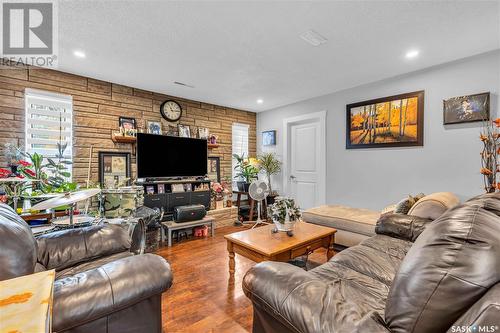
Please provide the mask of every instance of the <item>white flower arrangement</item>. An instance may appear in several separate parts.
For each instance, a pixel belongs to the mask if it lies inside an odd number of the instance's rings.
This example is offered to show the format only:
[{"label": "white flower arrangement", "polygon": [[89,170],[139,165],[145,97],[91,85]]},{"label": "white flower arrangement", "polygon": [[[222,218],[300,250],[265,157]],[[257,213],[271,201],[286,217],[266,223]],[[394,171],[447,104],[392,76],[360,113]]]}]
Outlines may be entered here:
[{"label": "white flower arrangement", "polygon": [[289,221],[294,222],[299,221],[302,215],[299,207],[295,203],[294,199],[286,197],[275,197],[275,203],[269,206],[268,211],[269,209],[269,214],[273,220],[280,223],[284,223]]}]

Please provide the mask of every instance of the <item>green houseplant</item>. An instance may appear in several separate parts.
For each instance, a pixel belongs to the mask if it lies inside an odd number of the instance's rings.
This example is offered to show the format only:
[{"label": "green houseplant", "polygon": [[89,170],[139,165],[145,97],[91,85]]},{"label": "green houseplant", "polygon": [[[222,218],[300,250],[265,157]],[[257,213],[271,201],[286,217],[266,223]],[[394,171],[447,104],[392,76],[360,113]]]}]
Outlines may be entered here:
[{"label": "green houseplant", "polygon": [[272,204],[274,201],[274,197],[277,197],[277,192],[272,189],[271,176],[277,174],[281,171],[282,162],[277,159],[275,154],[271,152],[267,152],[269,153],[264,153],[259,156],[260,165],[260,169],[264,172],[266,176],[269,189],[269,194],[268,199],[268,204]]},{"label": "green houseplant", "polygon": [[248,192],[248,189],[251,182],[252,181],[258,178],[258,174],[260,170],[259,161],[255,158],[245,158],[245,155],[243,153],[241,156],[237,154],[233,154],[233,157],[237,162],[234,169],[237,173],[234,179],[240,179],[237,183],[238,189],[240,191]]}]

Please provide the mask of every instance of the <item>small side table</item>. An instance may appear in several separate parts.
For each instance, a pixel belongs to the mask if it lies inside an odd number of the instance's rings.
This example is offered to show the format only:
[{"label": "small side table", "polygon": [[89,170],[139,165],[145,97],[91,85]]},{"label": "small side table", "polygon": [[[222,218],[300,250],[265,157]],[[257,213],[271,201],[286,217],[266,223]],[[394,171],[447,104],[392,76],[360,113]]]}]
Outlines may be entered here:
[{"label": "small side table", "polygon": [[206,225],[210,226],[211,232],[211,236],[214,237],[215,233],[215,218],[207,216],[202,219],[193,221],[177,223],[172,221],[164,222],[161,223],[162,227],[162,231],[161,236],[162,243],[165,242],[165,233],[167,237],[167,243],[168,247],[172,247],[172,231],[189,228],[190,227],[202,226]]},{"label": "small side table", "polygon": [[[251,198],[248,192],[241,191],[237,190],[238,191],[233,191],[233,194],[236,194],[237,196],[236,206],[238,207],[238,213],[239,215],[239,210],[241,207],[241,197],[242,195],[246,195],[248,199],[249,207],[250,205],[249,217],[248,221],[250,222],[253,221],[254,209],[255,206],[257,202]],[[262,209],[261,214],[262,212],[262,216],[265,220],[267,217],[267,202],[265,198],[262,202]]]}]

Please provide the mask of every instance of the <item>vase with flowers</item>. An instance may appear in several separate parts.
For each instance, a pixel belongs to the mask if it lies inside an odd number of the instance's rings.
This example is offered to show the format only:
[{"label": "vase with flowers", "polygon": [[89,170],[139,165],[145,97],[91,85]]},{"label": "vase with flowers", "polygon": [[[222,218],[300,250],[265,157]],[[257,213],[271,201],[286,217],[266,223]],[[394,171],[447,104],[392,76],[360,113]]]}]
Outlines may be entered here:
[{"label": "vase with flowers", "polygon": [[285,232],[292,231],[295,223],[299,221],[301,217],[301,212],[299,207],[295,203],[294,199],[286,197],[276,197],[274,203],[268,207],[268,216],[270,216],[278,231],[283,231]]},{"label": "vase with flowers", "polygon": [[492,121],[484,121],[480,135],[480,139],[483,144],[483,148],[480,154],[481,158],[481,167],[480,172],[483,176],[483,180],[484,188],[487,193],[492,193],[500,189],[500,185],[497,181],[497,173],[499,172],[498,157],[500,153],[500,118]]},{"label": "vase with flowers", "polygon": [[244,192],[248,192],[250,184],[253,180],[257,179],[260,169],[260,161],[256,158],[245,158],[244,154],[240,155],[236,154],[233,154],[233,157],[237,162],[234,169],[237,173],[235,177],[238,180],[237,183],[238,190]]},{"label": "vase with flowers", "polygon": [[228,193],[230,191],[221,184],[217,182],[213,182],[211,185],[211,195],[212,199],[215,203],[215,209],[222,209],[224,206],[224,198]]}]

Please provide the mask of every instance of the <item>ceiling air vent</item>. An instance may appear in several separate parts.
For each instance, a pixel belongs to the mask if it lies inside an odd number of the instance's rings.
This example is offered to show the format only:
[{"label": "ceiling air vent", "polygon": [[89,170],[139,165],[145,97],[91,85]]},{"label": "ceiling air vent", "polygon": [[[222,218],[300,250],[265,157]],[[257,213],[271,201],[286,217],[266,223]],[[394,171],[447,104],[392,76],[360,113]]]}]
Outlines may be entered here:
[{"label": "ceiling air vent", "polygon": [[308,30],[300,35],[300,38],[307,42],[308,43],[314,46],[319,46],[326,43],[327,39],[315,31],[313,30]]},{"label": "ceiling air vent", "polygon": [[175,81],[174,84],[187,87],[191,88],[195,88],[194,86],[186,84],[181,82]]}]

